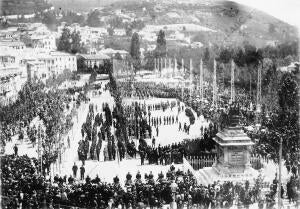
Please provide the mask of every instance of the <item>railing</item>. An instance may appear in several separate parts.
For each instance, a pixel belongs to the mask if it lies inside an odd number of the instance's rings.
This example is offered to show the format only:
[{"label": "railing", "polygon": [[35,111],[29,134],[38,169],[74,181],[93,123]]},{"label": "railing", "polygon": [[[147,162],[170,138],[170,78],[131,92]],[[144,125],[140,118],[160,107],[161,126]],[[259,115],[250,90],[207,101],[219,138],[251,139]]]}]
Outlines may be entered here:
[{"label": "railing", "polygon": [[216,160],[217,160],[216,155],[211,155],[209,156],[186,156],[186,160],[187,160],[194,170],[198,170],[203,168],[206,167],[212,167],[212,166]]},{"label": "railing", "polygon": [[[198,170],[203,168],[206,167],[212,167],[215,162],[217,161],[217,157],[216,154],[211,154],[207,155],[191,156],[186,156],[186,159],[191,166],[194,170]],[[264,167],[263,166],[263,165],[269,163],[270,160],[268,158],[253,156],[251,156],[250,161],[251,164],[254,169],[258,170]]]}]

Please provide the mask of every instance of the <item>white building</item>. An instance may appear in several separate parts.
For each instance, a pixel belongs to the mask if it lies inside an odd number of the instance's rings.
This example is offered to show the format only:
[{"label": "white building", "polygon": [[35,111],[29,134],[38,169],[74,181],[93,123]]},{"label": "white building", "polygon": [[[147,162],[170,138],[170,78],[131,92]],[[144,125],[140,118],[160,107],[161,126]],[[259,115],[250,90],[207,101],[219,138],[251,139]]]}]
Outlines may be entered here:
[{"label": "white building", "polygon": [[51,51],[50,54],[54,59],[54,63],[55,69],[57,73],[61,73],[64,71],[62,70],[68,69],[73,72],[76,71],[77,71],[77,62],[76,57],[75,55],[63,52],[55,51]]},{"label": "white building", "polygon": [[20,41],[7,40],[3,40],[1,41],[0,42],[0,49],[4,49],[2,48],[7,47],[14,49],[25,49],[25,47],[26,47],[24,43]]},{"label": "white building", "polygon": [[33,48],[38,48],[48,50],[56,50],[56,43],[55,36],[53,35],[33,35],[29,38],[30,40],[28,41],[30,41]]},{"label": "white building", "polygon": [[112,58],[114,58],[118,52],[121,56],[123,60],[129,53],[127,51],[123,50],[115,50],[111,48],[107,48],[100,51],[100,53],[102,53]]},{"label": "white building", "polygon": [[26,77],[23,70],[20,66],[16,65],[9,65],[3,66],[5,65],[0,65],[0,104],[3,105],[7,105],[11,103],[16,101],[18,94],[22,87],[25,83],[26,81]]},{"label": "white building", "polygon": [[28,61],[27,64],[27,80],[30,82],[34,80],[40,80],[44,82],[49,78],[50,74],[50,73],[46,67],[45,63],[41,61]]}]

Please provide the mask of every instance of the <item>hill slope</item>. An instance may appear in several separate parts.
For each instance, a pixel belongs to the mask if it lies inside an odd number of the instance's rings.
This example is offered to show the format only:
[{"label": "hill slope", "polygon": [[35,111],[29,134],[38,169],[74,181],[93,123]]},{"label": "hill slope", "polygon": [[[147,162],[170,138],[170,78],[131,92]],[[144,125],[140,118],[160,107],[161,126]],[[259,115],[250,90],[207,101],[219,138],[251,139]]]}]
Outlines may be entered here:
[{"label": "hill slope", "polygon": [[1,0],[0,3],[0,16],[4,15],[18,15],[33,14],[33,13],[42,11],[48,8],[50,8],[50,4],[49,4],[44,0]]}]

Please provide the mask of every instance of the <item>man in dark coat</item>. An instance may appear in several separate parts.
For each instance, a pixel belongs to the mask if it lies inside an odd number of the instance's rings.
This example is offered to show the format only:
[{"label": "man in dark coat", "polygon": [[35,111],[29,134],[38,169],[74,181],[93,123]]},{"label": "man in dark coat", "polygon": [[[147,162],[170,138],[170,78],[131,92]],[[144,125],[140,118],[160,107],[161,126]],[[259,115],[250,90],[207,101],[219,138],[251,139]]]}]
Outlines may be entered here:
[{"label": "man in dark coat", "polygon": [[18,148],[16,144],[15,144],[14,148],[14,152],[17,157],[18,154]]},{"label": "man in dark coat", "polygon": [[78,168],[75,162],[74,163],[74,164],[72,168],[74,178],[78,177],[77,176],[77,172]]},{"label": "man in dark coat", "polygon": [[85,169],[83,163],[82,166],[80,168],[80,177],[81,175],[80,180],[84,180]]}]

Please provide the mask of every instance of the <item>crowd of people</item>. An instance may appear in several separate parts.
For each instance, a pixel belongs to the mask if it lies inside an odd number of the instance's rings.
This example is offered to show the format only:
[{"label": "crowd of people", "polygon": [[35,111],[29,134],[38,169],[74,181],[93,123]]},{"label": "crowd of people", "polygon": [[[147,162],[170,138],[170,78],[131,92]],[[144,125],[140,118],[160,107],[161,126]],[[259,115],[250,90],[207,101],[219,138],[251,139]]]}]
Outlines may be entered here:
[{"label": "crowd of people", "polygon": [[[258,178],[253,186],[250,186],[249,182],[242,183],[224,182],[215,182],[209,186],[199,185],[191,172],[178,170],[172,165],[166,174],[160,173],[156,179],[152,173],[145,174],[144,179],[138,171],[134,180],[129,172],[124,183],[120,182],[118,176],[114,177],[113,183],[102,182],[98,176],[92,179],[89,176],[81,175],[79,180],[77,176],[60,176],[56,175],[52,181],[48,178],[38,174],[38,165],[37,159],[26,156],[6,155],[1,158],[2,170],[2,208],[73,208],[77,207],[82,208],[143,208],[147,206],[159,208],[169,204],[171,208],[182,208],[187,205],[196,208],[228,208],[234,204],[248,206],[254,203],[258,203],[261,209],[267,204],[267,208],[272,208],[275,204],[278,181],[276,177],[271,185],[270,192],[264,194],[261,192],[263,180]],[[299,177],[294,175],[289,182],[285,193],[285,189],[281,190],[284,198],[286,193],[290,201],[297,201],[298,195],[296,191],[298,185]]]}]

